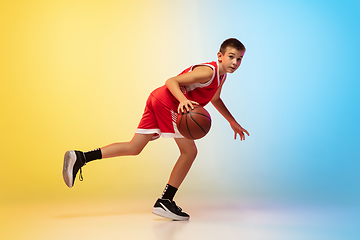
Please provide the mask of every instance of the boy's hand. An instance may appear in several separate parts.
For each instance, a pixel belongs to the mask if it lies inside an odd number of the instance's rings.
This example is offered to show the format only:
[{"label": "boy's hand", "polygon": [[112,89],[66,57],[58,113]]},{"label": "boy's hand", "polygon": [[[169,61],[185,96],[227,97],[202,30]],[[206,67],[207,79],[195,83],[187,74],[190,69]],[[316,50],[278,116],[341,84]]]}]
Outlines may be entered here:
[{"label": "boy's hand", "polygon": [[180,103],[177,110],[178,110],[178,113],[182,112],[183,113],[185,108],[186,113],[187,112],[191,111],[190,110],[190,109],[194,109],[194,104],[197,105],[199,105],[199,103],[186,99],[188,100],[185,100],[181,102]]},{"label": "boy's hand", "polygon": [[234,137],[235,141],[238,133],[239,134],[241,139],[239,140],[245,140],[245,136],[244,132],[245,133],[249,136],[249,135],[248,131],[240,126],[240,123],[239,125],[236,121],[231,123],[230,122],[231,127],[234,131]]}]

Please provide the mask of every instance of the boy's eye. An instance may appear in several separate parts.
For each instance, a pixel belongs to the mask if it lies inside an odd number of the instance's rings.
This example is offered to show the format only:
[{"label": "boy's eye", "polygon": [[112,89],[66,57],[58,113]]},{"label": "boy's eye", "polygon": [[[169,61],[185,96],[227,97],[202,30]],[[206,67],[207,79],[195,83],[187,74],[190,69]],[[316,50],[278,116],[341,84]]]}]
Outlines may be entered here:
[{"label": "boy's eye", "polygon": [[233,56],[229,56],[230,60],[231,59],[235,58]]}]

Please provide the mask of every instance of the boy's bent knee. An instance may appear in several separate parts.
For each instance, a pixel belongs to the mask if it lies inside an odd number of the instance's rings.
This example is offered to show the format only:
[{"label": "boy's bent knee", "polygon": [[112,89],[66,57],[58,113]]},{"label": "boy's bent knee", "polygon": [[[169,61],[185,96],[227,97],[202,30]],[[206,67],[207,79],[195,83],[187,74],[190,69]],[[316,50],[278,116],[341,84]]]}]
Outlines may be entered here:
[{"label": "boy's bent knee", "polygon": [[193,150],[192,155],[194,159],[195,159],[198,153],[198,151],[195,145],[195,148]]},{"label": "boy's bent knee", "polygon": [[150,140],[152,136],[152,135],[135,134],[133,138],[128,144],[129,155],[139,155]]},{"label": "boy's bent knee", "polygon": [[134,155],[134,156],[138,155],[142,152],[143,148],[139,147],[132,147],[130,150],[130,154],[128,155]]},{"label": "boy's bent knee", "polygon": [[181,154],[187,155],[190,158],[195,159],[197,155],[198,151],[196,146],[194,145],[193,147],[185,148],[187,149],[182,149]]}]

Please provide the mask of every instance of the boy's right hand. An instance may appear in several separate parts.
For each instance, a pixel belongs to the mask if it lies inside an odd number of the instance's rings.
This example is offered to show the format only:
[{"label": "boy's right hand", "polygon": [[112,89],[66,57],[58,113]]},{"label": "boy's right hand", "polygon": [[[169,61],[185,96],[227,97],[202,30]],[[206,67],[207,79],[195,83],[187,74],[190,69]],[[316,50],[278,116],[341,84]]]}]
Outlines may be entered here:
[{"label": "boy's right hand", "polygon": [[185,100],[181,102],[180,103],[178,107],[178,113],[182,112],[183,114],[185,110],[187,112],[191,111],[190,110],[190,109],[194,109],[194,105],[199,105],[199,103],[186,99],[188,100]]}]

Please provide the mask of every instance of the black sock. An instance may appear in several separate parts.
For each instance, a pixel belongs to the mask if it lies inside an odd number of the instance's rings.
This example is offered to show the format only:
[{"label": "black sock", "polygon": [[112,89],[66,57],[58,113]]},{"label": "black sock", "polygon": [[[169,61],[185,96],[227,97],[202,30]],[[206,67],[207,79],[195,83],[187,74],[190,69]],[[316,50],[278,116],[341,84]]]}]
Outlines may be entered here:
[{"label": "black sock", "polygon": [[99,147],[98,149],[92,150],[84,153],[85,157],[86,163],[94,160],[101,159],[102,159],[102,155],[101,150]]},{"label": "black sock", "polygon": [[167,184],[161,198],[164,199],[168,199],[172,201],[178,189],[168,184]]}]

